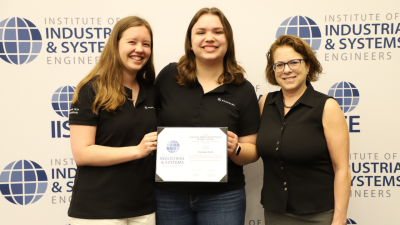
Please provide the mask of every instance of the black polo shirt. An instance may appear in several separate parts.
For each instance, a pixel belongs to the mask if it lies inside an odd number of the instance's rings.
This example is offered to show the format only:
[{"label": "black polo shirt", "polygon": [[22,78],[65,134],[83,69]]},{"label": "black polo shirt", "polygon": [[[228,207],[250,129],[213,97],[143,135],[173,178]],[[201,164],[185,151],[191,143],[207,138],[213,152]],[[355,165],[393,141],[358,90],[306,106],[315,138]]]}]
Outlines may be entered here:
[{"label": "black polo shirt", "polygon": [[[155,156],[150,155],[144,158],[128,162],[106,167],[84,166],[78,166],[74,184],[70,206],[68,213],[70,217],[89,219],[112,219],[134,217],[149,214],[155,212],[155,200],[153,192],[154,179],[155,175]],[[137,100],[136,107],[127,99],[124,105],[114,113],[110,113],[105,110],[101,109],[97,115],[92,113],[91,107],[95,97],[95,92],[90,81],[83,87],[79,93],[79,102],[72,104],[69,119],[69,124],[80,125],[97,126],[95,144],[105,146],[115,147],[134,146],[138,145],[145,134],[155,131],[158,123],[155,107],[155,98],[156,96],[154,86],[149,84],[144,81],[139,81],[140,89]],[[130,89],[124,88],[129,98],[131,98],[132,93]]]},{"label": "black polo shirt", "polygon": [[262,192],[261,201],[265,209],[282,213],[289,212],[298,214],[313,213],[326,211],[334,208],[334,172],[323,129],[322,118],[326,100],[331,97],[314,90],[311,84],[307,81],[307,89],[286,115],[284,116],[283,96],[281,91],[269,93],[265,101],[257,143],[257,150],[264,163],[264,180]]},{"label": "black polo shirt", "polygon": [[[259,108],[256,95],[253,87],[250,82],[246,81],[239,85],[227,84],[222,85],[204,95],[202,87],[197,80],[193,87],[187,87],[178,84],[175,78],[178,74],[177,63],[171,63],[162,70],[157,77],[156,82],[156,88],[159,102],[161,126],[170,127],[228,127],[228,130],[234,132],[240,137],[257,133],[260,121]],[[217,193],[239,189],[245,186],[243,167],[235,164],[232,160],[228,159],[228,183],[202,183],[188,182],[182,183],[164,182],[156,183],[157,187],[176,192],[190,194]]]}]

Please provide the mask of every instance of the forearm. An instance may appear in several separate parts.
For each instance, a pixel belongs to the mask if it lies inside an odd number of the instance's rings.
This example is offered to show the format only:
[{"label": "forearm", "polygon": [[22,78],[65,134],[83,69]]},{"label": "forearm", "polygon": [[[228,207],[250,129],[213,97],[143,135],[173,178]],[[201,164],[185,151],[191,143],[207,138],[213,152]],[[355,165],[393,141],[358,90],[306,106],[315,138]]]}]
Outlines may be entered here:
[{"label": "forearm", "polygon": [[241,146],[241,150],[239,155],[234,157],[231,157],[231,159],[235,164],[243,166],[244,165],[257,161],[259,157],[256,149],[256,145],[251,143],[239,143],[239,146]]},{"label": "forearm", "polygon": [[351,182],[350,171],[349,167],[345,167],[347,168],[337,169],[335,172],[334,189],[334,196],[335,202],[333,222],[332,224],[341,224],[339,225],[346,224],[347,217],[346,219],[349,200],[350,194]]},{"label": "forearm", "polygon": [[118,164],[130,161],[137,159],[142,158],[138,150],[138,146],[120,147],[109,147],[98,145],[91,145],[87,147],[74,154],[74,158],[77,165],[82,166],[109,166]]}]

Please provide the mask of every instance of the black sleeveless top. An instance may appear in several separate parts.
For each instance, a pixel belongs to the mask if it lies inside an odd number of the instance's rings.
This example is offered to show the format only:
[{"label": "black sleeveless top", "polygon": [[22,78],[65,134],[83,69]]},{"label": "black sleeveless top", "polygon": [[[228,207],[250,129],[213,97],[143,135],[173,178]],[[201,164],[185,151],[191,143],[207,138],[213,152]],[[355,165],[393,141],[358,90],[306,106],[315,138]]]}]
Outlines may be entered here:
[{"label": "black sleeveless top", "polygon": [[265,101],[257,143],[257,150],[264,163],[264,179],[261,199],[261,203],[265,209],[282,213],[288,212],[298,214],[313,213],[326,211],[334,208],[334,172],[324,133],[322,121],[323,112],[326,100],[331,97],[314,90],[311,84],[307,81],[307,89],[286,115],[284,116],[283,96],[281,91],[269,93]]}]

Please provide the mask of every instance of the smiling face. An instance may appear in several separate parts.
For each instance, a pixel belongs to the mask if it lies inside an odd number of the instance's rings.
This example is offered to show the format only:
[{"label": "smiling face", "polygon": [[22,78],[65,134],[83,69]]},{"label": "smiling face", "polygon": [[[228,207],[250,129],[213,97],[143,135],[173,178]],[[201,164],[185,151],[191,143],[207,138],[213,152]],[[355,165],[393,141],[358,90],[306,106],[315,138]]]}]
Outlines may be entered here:
[{"label": "smiling face", "polygon": [[215,15],[211,14],[203,14],[194,25],[191,32],[191,38],[192,50],[196,57],[196,61],[213,62],[219,62],[223,63],[223,59],[227,51],[228,43],[225,34],[223,26],[219,17]]},{"label": "smiling face", "polygon": [[[299,68],[292,70],[287,64],[282,72],[275,72],[275,77],[277,82],[281,87],[283,91],[291,92],[295,92],[301,90],[306,89],[306,82],[307,74],[309,70],[309,66],[302,60]],[[303,59],[304,57],[293,49],[292,47],[284,45],[277,48],[274,53],[274,63],[286,63],[294,59]]]},{"label": "smiling face", "polygon": [[123,74],[130,75],[136,75],[139,70],[146,64],[149,59],[151,55],[151,36],[148,30],[145,26],[137,26],[135,27],[131,27],[124,31],[121,38],[118,43],[119,54],[123,67]]}]

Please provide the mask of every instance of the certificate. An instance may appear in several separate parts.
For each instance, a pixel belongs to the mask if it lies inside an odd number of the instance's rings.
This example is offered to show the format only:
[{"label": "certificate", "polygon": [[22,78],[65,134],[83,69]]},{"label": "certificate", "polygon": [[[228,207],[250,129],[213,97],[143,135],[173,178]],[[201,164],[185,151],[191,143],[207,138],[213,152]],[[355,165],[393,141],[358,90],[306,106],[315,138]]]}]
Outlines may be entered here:
[{"label": "certificate", "polygon": [[228,128],[204,127],[158,127],[157,151],[156,164],[156,182],[227,182],[227,136]]}]

